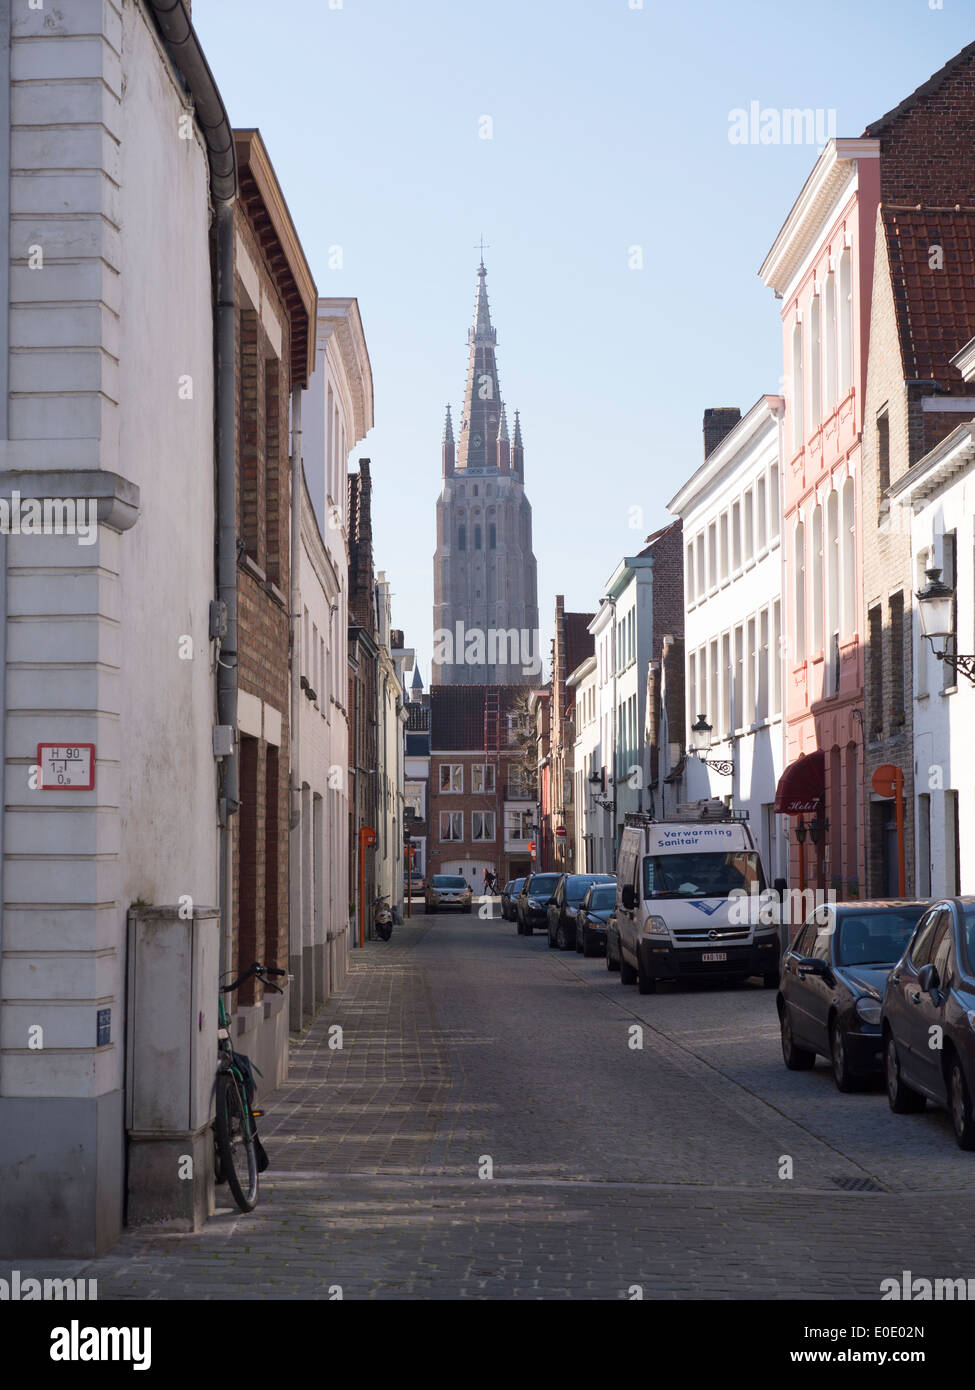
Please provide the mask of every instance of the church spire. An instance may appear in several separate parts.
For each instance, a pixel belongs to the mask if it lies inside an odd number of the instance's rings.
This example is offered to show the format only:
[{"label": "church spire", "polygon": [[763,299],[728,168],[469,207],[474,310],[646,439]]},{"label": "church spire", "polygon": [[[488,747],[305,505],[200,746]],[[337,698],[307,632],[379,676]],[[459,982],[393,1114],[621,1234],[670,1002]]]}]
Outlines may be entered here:
[{"label": "church spire", "polygon": [[516,408],[514,416],[514,435],[511,453],[511,470],[519,479],[524,480],[524,458],[523,443],[520,420],[520,413]]},{"label": "church spire", "polygon": [[468,332],[469,355],[463,414],[461,421],[457,465],[458,469],[494,469],[497,465],[497,442],[501,399],[496,359],[497,334],[491,322],[486,286],[486,270],[482,257],[477,272],[477,284],[473,325]]},{"label": "church spire", "polygon": [[501,473],[510,473],[510,443],[504,402],[501,402],[499,433],[497,444],[497,465]]},{"label": "church spire", "polygon": [[455,460],[455,446],[450,406],[448,402],[446,412],[442,445],[443,477],[452,476],[454,472]]}]

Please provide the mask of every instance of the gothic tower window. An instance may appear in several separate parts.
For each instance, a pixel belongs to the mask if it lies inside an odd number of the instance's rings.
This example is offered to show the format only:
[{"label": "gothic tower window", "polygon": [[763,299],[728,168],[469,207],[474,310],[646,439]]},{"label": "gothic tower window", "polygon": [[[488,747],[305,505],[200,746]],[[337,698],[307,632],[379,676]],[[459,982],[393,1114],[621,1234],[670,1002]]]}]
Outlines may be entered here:
[{"label": "gothic tower window", "polygon": [[488,546],[490,550],[496,550],[496,528],[495,524],[491,523],[488,529]]},{"label": "gothic tower window", "polygon": [[458,531],[458,548],[461,552],[466,550],[466,525],[460,524]]},{"label": "gothic tower window", "polygon": [[474,529],[474,546],[475,550],[481,550],[482,546],[482,533],[480,525],[476,525]]}]

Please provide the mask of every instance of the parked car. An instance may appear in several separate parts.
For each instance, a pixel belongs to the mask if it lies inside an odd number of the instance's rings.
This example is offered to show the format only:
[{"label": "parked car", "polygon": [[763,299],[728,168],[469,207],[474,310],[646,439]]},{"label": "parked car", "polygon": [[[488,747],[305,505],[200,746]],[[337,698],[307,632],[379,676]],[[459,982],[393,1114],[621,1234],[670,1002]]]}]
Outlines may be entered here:
[{"label": "parked car", "polygon": [[537,927],[547,925],[547,909],[560,879],[561,875],[555,872],[532,873],[525,881],[516,901],[518,935],[532,935]]},{"label": "parked car", "polygon": [[415,903],[425,896],[426,883],[423,874],[417,869],[408,874],[404,874],[404,899],[412,898]]},{"label": "parked car", "polygon": [[975,1115],[971,1106],[975,1090],[975,897],[941,899],[927,908],[903,954],[887,977],[881,1019],[887,1092],[891,1109],[897,1114],[923,1111],[927,1099],[949,1110],[958,1146],[965,1150],[975,1149]]},{"label": "parked car", "polygon": [[455,908],[470,913],[472,909],[472,890],[466,879],[460,875],[434,875],[427,886],[425,894],[425,905],[427,913],[434,913],[444,908]]},{"label": "parked car", "polygon": [[589,888],[595,881],[615,884],[615,875],[588,873],[584,874],[562,874],[547,910],[548,947],[569,950],[574,949],[576,937],[576,915]]},{"label": "parked car", "polygon": [[603,875],[589,887],[576,915],[575,932],[575,946],[577,952],[587,957],[604,954],[606,950],[607,929],[610,918],[614,915],[616,896],[616,883],[614,879],[605,882]]},{"label": "parked car", "polygon": [[523,877],[510,880],[501,891],[501,912],[503,920],[516,921],[516,899],[525,881]]},{"label": "parked car", "polygon": [[927,905],[923,902],[892,900],[833,903],[818,907],[800,928],[783,958],[777,1001],[783,1058],[789,1070],[807,1070],[814,1065],[817,1054],[830,1059],[835,1084],[842,1093],[852,1091],[871,1074],[879,1074],[882,1067],[881,1006],[886,977],[904,950]]}]

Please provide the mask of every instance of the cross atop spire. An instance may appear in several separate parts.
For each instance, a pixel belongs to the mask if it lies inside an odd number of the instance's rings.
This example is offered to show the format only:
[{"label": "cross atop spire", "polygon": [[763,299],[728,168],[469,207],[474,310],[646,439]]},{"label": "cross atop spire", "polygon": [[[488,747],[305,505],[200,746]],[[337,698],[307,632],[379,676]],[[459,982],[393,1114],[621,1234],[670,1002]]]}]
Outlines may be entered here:
[{"label": "cross atop spire", "polygon": [[485,244],[483,240],[483,233],[480,238],[479,247],[474,249],[479,249],[480,253],[480,266],[484,268],[483,251],[485,248]]}]

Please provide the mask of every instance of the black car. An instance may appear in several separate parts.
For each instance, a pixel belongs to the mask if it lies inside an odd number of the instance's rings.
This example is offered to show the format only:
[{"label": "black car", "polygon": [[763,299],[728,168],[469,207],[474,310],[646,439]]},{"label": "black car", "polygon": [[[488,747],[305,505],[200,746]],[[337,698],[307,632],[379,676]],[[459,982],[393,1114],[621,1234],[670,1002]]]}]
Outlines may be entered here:
[{"label": "black car", "polygon": [[576,940],[576,915],[591,885],[595,882],[615,884],[615,877],[607,874],[583,873],[579,874],[562,874],[547,912],[548,946],[564,950],[573,950]]},{"label": "black car", "polygon": [[616,880],[612,878],[606,879],[601,874],[587,891],[576,916],[575,935],[575,950],[586,957],[604,954],[606,950],[607,924],[614,913],[616,902]]},{"label": "black car", "polygon": [[525,878],[517,878],[508,882],[501,891],[501,914],[503,919],[511,921],[516,920],[515,901],[525,881]]},{"label": "black car", "polygon": [[900,957],[927,905],[922,902],[895,900],[842,902],[818,907],[799,929],[783,959],[777,999],[783,1059],[789,1070],[805,1070],[813,1067],[817,1054],[829,1058],[838,1090],[851,1092],[868,1075],[879,1072],[882,1064],[881,1003],[888,974]]},{"label": "black car", "polygon": [[561,876],[556,872],[532,873],[525,881],[516,900],[517,926],[518,934],[531,936],[536,928],[546,925],[548,906],[554,894]]},{"label": "black car", "polygon": [[881,1021],[888,1101],[895,1114],[923,1111],[927,1099],[949,1110],[958,1146],[965,1150],[975,1149],[975,1116],[971,1105],[975,1089],[975,897],[940,899],[925,911],[908,945],[887,978]]}]

